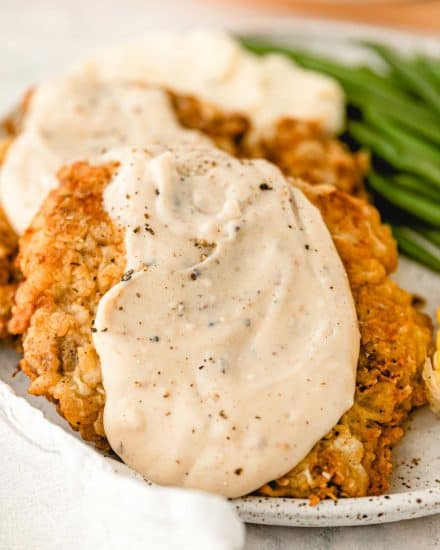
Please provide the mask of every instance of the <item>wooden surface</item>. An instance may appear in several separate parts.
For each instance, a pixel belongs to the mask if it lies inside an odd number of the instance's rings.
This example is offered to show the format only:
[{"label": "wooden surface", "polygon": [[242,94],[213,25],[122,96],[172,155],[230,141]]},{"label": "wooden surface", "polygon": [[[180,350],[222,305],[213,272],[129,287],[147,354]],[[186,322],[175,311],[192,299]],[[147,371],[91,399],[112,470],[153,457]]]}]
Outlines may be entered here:
[{"label": "wooden surface", "polygon": [[[356,21],[380,25],[392,26],[397,28],[421,31],[440,35],[440,0],[241,0],[244,5],[259,7],[263,11],[273,14],[277,12],[284,12],[301,15],[307,15],[322,18]],[[233,4],[237,5],[237,0],[226,0]]]}]

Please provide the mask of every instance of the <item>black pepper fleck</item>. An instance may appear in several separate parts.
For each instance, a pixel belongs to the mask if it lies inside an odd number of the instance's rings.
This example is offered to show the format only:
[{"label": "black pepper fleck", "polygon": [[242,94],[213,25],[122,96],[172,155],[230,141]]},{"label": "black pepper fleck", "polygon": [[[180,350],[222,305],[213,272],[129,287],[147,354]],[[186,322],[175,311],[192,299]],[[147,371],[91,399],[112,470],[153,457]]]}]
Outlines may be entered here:
[{"label": "black pepper fleck", "polygon": [[259,186],[260,190],[266,191],[267,190],[272,190],[273,188],[266,183],[261,183]]},{"label": "black pepper fleck", "polygon": [[144,225],[144,229],[152,235],[155,235],[155,233],[153,229],[152,229],[148,223],[147,223],[145,224]]},{"label": "black pepper fleck", "polygon": [[130,280],[134,272],[134,270],[132,269],[130,269],[122,275],[121,280],[122,282],[126,282]]}]

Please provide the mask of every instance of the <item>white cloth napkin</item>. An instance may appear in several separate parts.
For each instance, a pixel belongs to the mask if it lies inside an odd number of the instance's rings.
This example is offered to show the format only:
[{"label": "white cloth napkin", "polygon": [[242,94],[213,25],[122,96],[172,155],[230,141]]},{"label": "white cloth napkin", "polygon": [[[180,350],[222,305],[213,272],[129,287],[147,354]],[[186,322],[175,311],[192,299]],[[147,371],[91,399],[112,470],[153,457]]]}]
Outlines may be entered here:
[{"label": "white cloth napkin", "polygon": [[194,491],[150,486],[142,479],[124,465],[102,455],[48,420],[24,399],[16,395],[8,385],[0,381],[0,549],[16,550],[121,549],[206,549],[221,550],[242,548],[244,541],[244,528],[229,502],[219,497]]}]

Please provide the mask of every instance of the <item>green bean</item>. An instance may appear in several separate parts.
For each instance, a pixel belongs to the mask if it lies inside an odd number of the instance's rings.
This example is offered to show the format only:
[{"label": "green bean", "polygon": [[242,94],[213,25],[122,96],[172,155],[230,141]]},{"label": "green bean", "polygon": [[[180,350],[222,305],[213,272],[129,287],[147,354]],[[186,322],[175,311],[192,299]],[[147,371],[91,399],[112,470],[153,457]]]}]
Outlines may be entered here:
[{"label": "green bean", "polygon": [[398,55],[391,49],[379,44],[372,44],[371,47],[388,63],[407,85],[411,90],[422,98],[440,115],[440,95],[437,89],[432,85],[430,81],[424,77],[424,74],[404,58]]},{"label": "green bean", "polygon": [[291,55],[293,59],[306,68],[325,73],[339,80],[343,86],[355,86],[373,93],[376,96],[384,96],[405,105],[411,109],[418,106],[411,103],[412,98],[407,94],[397,87],[389,80],[372,71],[367,67],[347,67],[326,59],[313,57],[304,53],[296,53]]},{"label": "green bean", "polygon": [[380,85],[386,86],[390,91],[398,93],[406,97],[408,97],[406,93],[396,86],[392,78],[390,78],[391,73],[389,70],[386,75],[378,73],[369,66],[361,65],[357,67],[351,67],[352,69],[356,69],[362,74],[366,77],[376,82]]},{"label": "green bean", "polygon": [[420,194],[436,203],[440,204],[440,190],[431,186],[429,183],[409,174],[396,174],[392,179],[394,184],[398,186],[413,192],[417,194]]},{"label": "green bean", "polygon": [[371,84],[376,83],[380,87],[387,90],[388,92],[399,95],[402,100],[411,101],[415,98],[409,94],[399,78],[392,70],[389,70],[383,74],[377,72],[370,67],[362,65],[356,68],[358,71],[366,76],[371,80]]},{"label": "green bean", "polygon": [[434,229],[422,228],[417,228],[417,231],[424,237],[432,243],[440,247],[440,231]]},{"label": "green bean", "polygon": [[440,62],[430,57],[423,57],[424,61],[427,66],[429,66],[429,68],[431,72],[436,80],[439,86],[440,84]]},{"label": "green bean", "polygon": [[431,83],[436,89],[440,90],[440,70],[437,71],[434,66],[430,61],[431,60],[421,56],[415,58],[414,63],[417,67]]},{"label": "green bean", "polygon": [[417,175],[433,184],[437,187],[440,187],[440,169],[432,163],[411,154],[411,151],[403,147],[399,147],[383,138],[381,135],[359,122],[351,122],[348,126],[349,132],[356,140],[360,144],[369,148],[380,157],[394,167],[402,171]]},{"label": "green bean", "polygon": [[270,43],[266,39],[248,36],[237,36],[242,46],[256,54],[261,55],[268,53],[272,53],[274,51],[274,47],[279,53],[287,53],[287,48]]},{"label": "green bean", "polygon": [[381,132],[389,139],[395,142],[396,145],[406,147],[414,152],[439,166],[440,166],[440,154],[439,150],[427,143],[409,134],[403,129],[400,128],[393,123],[389,121],[385,115],[377,113],[371,108],[366,108],[363,112],[365,119],[369,123],[380,132]]},{"label": "green bean", "polygon": [[437,253],[430,245],[430,243],[423,239],[423,237],[415,231],[403,226],[392,226],[393,234],[398,243],[399,247],[405,254],[429,268],[437,272],[440,272],[440,248]]},{"label": "green bean", "polygon": [[392,185],[383,177],[376,173],[371,173],[368,178],[370,186],[379,194],[385,198],[388,202],[409,213],[421,220],[436,227],[440,227],[440,206],[434,203],[428,199],[415,194],[402,188],[396,187]]},{"label": "green bean", "polygon": [[366,87],[363,87],[356,83],[352,84],[348,84],[344,86],[348,94],[349,98],[358,96],[363,99],[364,107],[369,105],[374,107],[382,105],[384,109],[388,110],[390,116],[406,119],[410,117],[417,120],[417,125],[422,124],[428,126],[434,138],[440,143],[439,126],[436,120],[434,121],[431,113],[426,109],[424,105],[419,102],[412,99],[407,100],[403,100],[398,97],[386,93],[382,90],[377,90]]},{"label": "green bean", "polygon": [[377,111],[387,116],[404,127],[435,144],[440,146],[440,137],[439,126],[433,122],[430,118],[421,113],[415,114],[413,112],[409,113],[406,109],[395,110],[395,102],[383,97],[374,97],[366,91],[345,86],[349,101],[358,107],[362,110],[372,107]]}]

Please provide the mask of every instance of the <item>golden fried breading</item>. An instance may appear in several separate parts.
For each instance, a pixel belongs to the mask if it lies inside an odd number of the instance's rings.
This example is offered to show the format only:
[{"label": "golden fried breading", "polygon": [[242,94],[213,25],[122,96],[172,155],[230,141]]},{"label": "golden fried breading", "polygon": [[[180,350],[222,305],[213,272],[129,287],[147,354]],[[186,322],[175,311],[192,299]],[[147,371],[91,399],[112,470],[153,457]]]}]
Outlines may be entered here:
[{"label": "golden fried breading", "polygon": [[[32,96],[34,92],[33,88],[30,88],[22,97],[20,102],[17,105],[0,123],[0,133],[3,137],[12,139],[19,134],[23,125],[23,121],[27,113]],[[3,158],[0,152],[0,165]]]},{"label": "golden fried breading", "polygon": [[1,206],[0,209],[0,340],[4,340],[8,338],[9,334],[7,326],[10,319],[15,291],[19,279],[19,275],[14,264],[18,246],[18,238],[8,221]]},{"label": "golden fried breading", "polygon": [[[8,331],[8,323],[11,317],[12,307],[15,293],[20,276],[19,272],[15,266],[15,260],[18,248],[18,237],[9,222],[3,210],[0,205],[0,340],[4,340],[8,343],[10,335]],[[0,168],[11,144],[21,125],[21,121],[30,97],[30,93],[26,93],[18,109],[0,123]]]},{"label": "golden fried breading", "polygon": [[250,123],[246,117],[239,114],[233,113],[225,114],[216,107],[205,102],[200,101],[194,97],[178,94],[168,91],[168,95],[172,107],[179,122],[182,126],[190,129],[197,130],[210,137],[218,147],[235,156],[240,155],[243,141],[251,128]]},{"label": "golden fried breading", "polygon": [[[377,494],[387,489],[392,445],[403,436],[402,423],[411,408],[426,401],[420,372],[431,348],[431,328],[429,319],[412,308],[410,295],[397,287],[386,275],[396,267],[397,253],[389,229],[381,224],[378,212],[366,203],[330,186],[310,186],[296,181],[320,210],[328,226],[348,273],[358,313],[362,342],[358,371],[355,404],[328,436],[319,442],[302,462],[288,474],[261,489],[262,494],[312,498],[314,502],[327,497]],[[25,278],[17,293],[11,330],[24,336],[24,358],[20,365],[31,379],[30,393],[49,397],[57,403],[59,411],[84,438],[95,441],[101,447],[107,446],[102,423],[102,413],[105,400],[98,359],[92,344],[92,323],[99,298],[122,276],[124,264],[123,237],[102,208],[102,191],[110,178],[113,166],[92,167],[85,163],[78,163],[59,172],[61,186],[52,192],[21,241],[19,262]]]},{"label": "golden fried breading", "polygon": [[271,133],[256,142],[252,141],[244,142],[242,149],[242,155],[254,158],[265,158],[278,166],[286,176],[301,178],[311,184],[329,183],[350,194],[358,196],[365,196],[363,179],[369,168],[369,155],[365,152],[351,153],[343,143],[327,134],[318,123],[297,120],[286,118],[279,121]]},{"label": "golden fried breading", "polygon": [[125,262],[122,232],[115,227],[102,207],[102,193],[112,174],[112,166],[91,168],[86,164],[80,163],[59,172],[60,187],[50,193],[39,213],[21,239],[18,263],[26,279],[17,290],[13,317],[9,328],[12,333],[25,335],[23,341],[24,357],[19,364],[32,381],[28,391],[35,395],[43,395],[56,402],[59,411],[75,429],[79,430],[84,439],[94,441],[99,446],[107,448],[102,421],[102,413],[105,400],[98,359],[92,343],[91,330],[96,307],[101,296],[121,278]]}]

